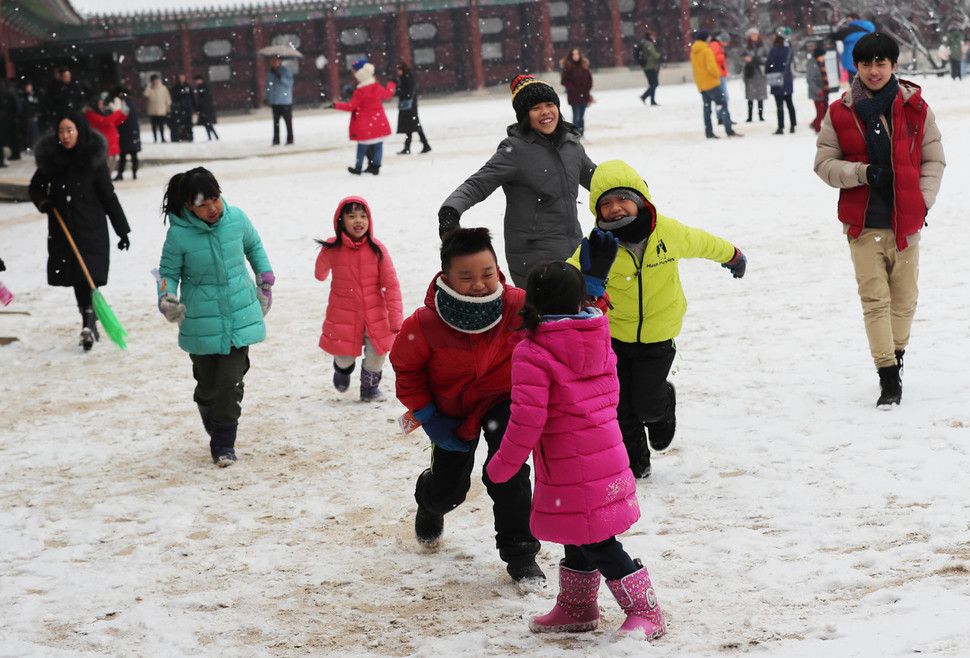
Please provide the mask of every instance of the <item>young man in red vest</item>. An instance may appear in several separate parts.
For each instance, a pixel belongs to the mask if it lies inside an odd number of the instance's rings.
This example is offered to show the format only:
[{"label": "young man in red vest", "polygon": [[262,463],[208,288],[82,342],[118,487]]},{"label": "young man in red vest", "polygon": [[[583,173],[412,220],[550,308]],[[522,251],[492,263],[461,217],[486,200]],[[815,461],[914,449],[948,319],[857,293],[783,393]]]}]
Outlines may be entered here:
[{"label": "young man in red vest", "polygon": [[921,96],[920,86],[895,77],[899,52],[895,40],[878,31],[858,39],[852,54],[858,70],[849,91],[831,105],[818,134],[814,171],[829,185],[840,189],[838,215],[847,236],[858,285],[871,354],[879,374],[881,391],[876,406],[887,409],[900,403],[902,362],[917,302],[918,243],[927,212],[935,201],[945,165],[941,136],[933,113]]}]

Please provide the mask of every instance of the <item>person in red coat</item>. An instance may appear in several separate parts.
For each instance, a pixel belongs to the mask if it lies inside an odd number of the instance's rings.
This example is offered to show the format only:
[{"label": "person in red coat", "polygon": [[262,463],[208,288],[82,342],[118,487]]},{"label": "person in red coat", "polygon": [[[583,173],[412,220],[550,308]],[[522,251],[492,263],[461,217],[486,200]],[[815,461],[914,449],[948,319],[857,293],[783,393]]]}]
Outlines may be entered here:
[{"label": "person in red coat", "polygon": [[386,88],[377,82],[374,75],[374,66],[365,59],[358,59],[351,65],[358,83],[350,102],[338,102],[333,105],[334,109],[351,112],[349,131],[349,138],[358,143],[355,166],[347,168],[349,172],[356,175],[361,174],[365,154],[369,160],[365,172],[378,175],[381,167],[383,150],[383,139],[393,133],[383,108],[382,101],[392,99],[397,83],[389,82]]},{"label": "person in red coat", "polygon": [[573,48],[567,57],[560,61],[562,72],[560,81],[567,93],[567,99],[572,111],[572,123],[579,129],[580,135],[584,135],[586,109],[594,100],[591,94],[593,82],[588,59],[583,56],[578,48]]},{"label": "person in red coat", "polygon": [[108,144],[107,157],[107,163],[109,170],[114,171],[120,152],[120,141],[118,127],[128,117],[120,110],[121,104],[117,98],[112,101],[110,105],[106,107],[107,93],[103,93],[93,100],[91,106],[85,108],[84,115],[90,126],[96,130],[104,136]]},{"label": "person in red coat", "polygon": [[[441,271],[433,278],[423,305],[404,321],[389,356],[396,375],[396,397],[410,411],[403,418],[419,423],[433,444],[431,466],[417,477],[415,531],[419,545],[435,550],[443,532],[443,516],[465,501],[480,435],[485,434],[487,466],[499,447],[511,414],[511,360],[513,348],[508,339],[521,323],[518,314],[524,303],[524,291],[505,284],[487,228],[458,229],[445,234],[441,248]],[[510,576],[522,589],[546,580],[535,559],[540,547],[529,527],[532,492],[529,466],[524,464],[502,483],[495,483],[484,472],[481,478],[493,503],[497,548]]]},{"label": "person in red coat", "polygon": [[339,202],[333,218],[335,237],[317,241],[322,247],[316,260],[315,277],[324,282],[332,272],[329,301],[319,343],[320,348],[334,356],[334,387],[342,393],[348,389],[356,358],[363,352],[360,391],[360,399],[368,402],[384,399],[379,387],[384,361],[401,326],[403,317],[401,292],[395,269],[385,246],[373,236],[373,224],[371,210],[363,197],[349,196]]}]

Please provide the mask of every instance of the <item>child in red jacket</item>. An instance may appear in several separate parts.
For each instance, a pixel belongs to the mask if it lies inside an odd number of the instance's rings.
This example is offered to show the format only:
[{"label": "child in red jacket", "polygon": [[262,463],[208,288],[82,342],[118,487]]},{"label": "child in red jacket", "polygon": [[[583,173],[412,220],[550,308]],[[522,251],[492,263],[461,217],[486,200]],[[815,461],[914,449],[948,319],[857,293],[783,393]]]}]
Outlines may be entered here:
[{"label": "child in red jacket", "polygon": [[361,174],[365,153],[368,159],[368,167],[362,171],[378,176],[381,167],[383,148],[383,139],[391,135],[391,128],[381,102],[391,99],[396,89],[396,83],[390,81],[386,88],[377,82],[374,75],[375,67],[364,58],[355,61],[352,66],[358,84],[349,103],[338,102],[333,105],[334,109],[351,112],[349,135],[350,139],[357,142],[357,153],[354,167],[348,167],[349,172],[356,175]]},{"label": "child in red jacket", "polygon": [[320,348],[334,356],[334,387],[342,393],[348,389],[356,358],[363,352],[360,392],[361,401],[379,401],[384,397],[379,388],[384,361],[401,326],[403,317],[401,293],[396,271],[385,246],[373,237],[372,213],[362,197],[351,196],[340,201],[333,216],[335,237],[317,241],[322,247],[316,260],[315,277],[323,282],[333,273],[327,310],[319,343]]},{"label": "child in red jacket", "polygon": [[[482,433],[487,444],[486,466],[498,449],[510,417],[512,345],[507,340],[520,324],[518,313],[524,302],[524,291],[504,284],[487,228],[457,229],[445,235],[441,248],[441,269],[430,284],[424,305],[405,320],[391,350],[390,359],[396,375],[397,397],[419,422],[433,444],[431,466],[418,477],[415,494],[418,507],[414,525],[418,542],[427,548],[436,549],[443,532],[443,515],[461,505],[469,488],[475,453]],[[482,479],[493,502],[497,548],[511,578],[524,589],[545,581],[545,576],[534,560],[541,546],[528,528],[532,497],[529,465],[523,464],[504,484],[495,483],[483,472]]]}]

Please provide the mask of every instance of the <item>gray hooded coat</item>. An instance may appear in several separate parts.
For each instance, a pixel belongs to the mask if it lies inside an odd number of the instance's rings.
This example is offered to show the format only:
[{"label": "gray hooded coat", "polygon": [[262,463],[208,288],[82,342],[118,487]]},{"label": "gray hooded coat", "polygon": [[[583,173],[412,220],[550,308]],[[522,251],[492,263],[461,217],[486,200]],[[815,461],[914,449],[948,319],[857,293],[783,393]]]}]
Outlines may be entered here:
[{"label": "gray hooded coat", "polygon": [[506,209],[504,219],[505,253],[509,272],[516,287],[524,288],[529,271],[536,264],[553,260],[565,260],[570,257],[583,238],[577,212],[578,186],[589,188],[595,165],[587,155],[579,139],[579,132],[572,124],[562,121],[553,138],[546,137],[530,129],[524,129],[518,124],[511,124],[507,130],[508,137],[500,143],[495,154],[448,197],[441,207],[451,207],[461,214],[485,199],[501,185],[506,195]]}]

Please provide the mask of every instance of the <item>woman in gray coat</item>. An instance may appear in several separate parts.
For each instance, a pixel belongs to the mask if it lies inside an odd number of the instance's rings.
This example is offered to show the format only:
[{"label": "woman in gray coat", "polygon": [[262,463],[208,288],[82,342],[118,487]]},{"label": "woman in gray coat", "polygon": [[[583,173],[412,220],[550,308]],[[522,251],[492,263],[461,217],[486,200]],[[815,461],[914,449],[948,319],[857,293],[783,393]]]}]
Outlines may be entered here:
[{"label": "woman in gray coat", "polygon": [[505,254],[509,273],[515,285],[524,288],[529,271],[536,264],[553,260],[566,260],[584,238],[577,215],[578,189],[580,185],[588,190],[596,166],[588,157],[581,143],[578,128],[560,118],[559,98],[552,86],[529,75],[520,75],[511,82],[512,102],[518,122],[507,127],[507,138],[500,143],[495,154],[447,198],[439,210],[439,233],[441,237],[458,227],[461,214],[486,198],[501,185],[506,195],[506,209],[504,219]]},{"label": "woman in gray coat", "polygon": [[758,28],[752,27],[746,33],[747,38],[744,49],[744,63],[743,76],[745,87],[745,96],[747,100],[748,112],[747,122],[752,122],[753,104],[757,101],[759,120],[764,122],[763,105],[767,97],[767,86],[764,65],[769,50],[761,38]]}]

